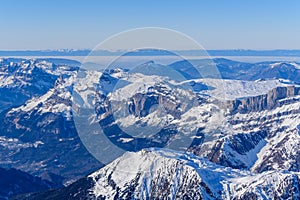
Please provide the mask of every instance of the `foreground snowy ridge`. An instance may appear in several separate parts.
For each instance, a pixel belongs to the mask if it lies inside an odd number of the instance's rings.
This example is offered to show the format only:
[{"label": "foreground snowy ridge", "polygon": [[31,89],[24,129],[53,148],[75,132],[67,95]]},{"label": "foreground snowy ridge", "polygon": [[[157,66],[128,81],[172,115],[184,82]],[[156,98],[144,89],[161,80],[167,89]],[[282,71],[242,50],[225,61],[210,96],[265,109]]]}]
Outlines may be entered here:
[{"label": "foreground snowy ridge", "polygon": [[277,170],[260,173],[252,173],[248,171],[234,169],[218,165],[207,160],[185,152],[178,152],[167,149],[149,148],[151,149],[144,149],[138,152],[128,152],[108,165],[103,168],[98,170],[87,177],[78,181],[63,189],[29,195],[19,199],[99,199],[188,199],[229,200],[234,199],[238,200],[251,199],[285,199],[292,200],[300,198],[300,172],[295,172],[281,171]]},{"label": "foreground snowy ridge", "polygon": [[109,165],[89,176],[93,181],[93,186],[90,190],[90,195],[99,198],[113,199],[117,198],[124,199],[129,199],[133,198],[138,199],[204,199],[262,199],[287,198],[292,199],[299,198],[299,183],[300,173],[281,171],[270,171],[258,174],[240,170],[234,170],[230,168],[217,165],[205,159],[186,153],[181,153],[166,149],[146,149],[136,153],[127,153]]}]

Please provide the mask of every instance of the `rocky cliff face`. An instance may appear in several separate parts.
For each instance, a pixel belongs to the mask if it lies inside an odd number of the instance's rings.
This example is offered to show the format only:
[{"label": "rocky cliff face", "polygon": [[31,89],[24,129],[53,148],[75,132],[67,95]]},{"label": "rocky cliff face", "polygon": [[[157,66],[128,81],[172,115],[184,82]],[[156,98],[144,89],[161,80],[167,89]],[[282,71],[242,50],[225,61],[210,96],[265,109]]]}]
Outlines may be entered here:
[{"label": "rocky cliff face", "polygon": [[299,132],[299,126],[300,122],[299,115],[300,109],[299,88],[292,86],[275,88],[266,94],[253,97],[249,97],[227,102],[227,109],[230,111],[226,118],[231,127],[228,131],[232,134],[227,134],[220,138],[213,141],[209,145],[203,144],[201,148],[193,149],[195,154],[204,156],[216,163],[226,166],[237,168],[247,168],[251,170],[260,172],[277,169],[283,169],[293,171],[299,171],[299,151],[297,147],[300,143]]},{"label": "rocky cliff face", "polygon": [[[277,87],[273,89],[266,94],[250,97],[229,101],[226,102],[226,108],[230,110],[228,111],[232,114],[239,113],[245,113],[259,111],[269,110],[274,108],[278,106],[283,106],[281,105],[289,103],[294,100],[292,98],[300,94],[300,87],[291,86],[287,86],[285,87]],[[279,101],[283,99],[286,99],[286,101]],[[296,99],[293,101],[297,101]]]}]

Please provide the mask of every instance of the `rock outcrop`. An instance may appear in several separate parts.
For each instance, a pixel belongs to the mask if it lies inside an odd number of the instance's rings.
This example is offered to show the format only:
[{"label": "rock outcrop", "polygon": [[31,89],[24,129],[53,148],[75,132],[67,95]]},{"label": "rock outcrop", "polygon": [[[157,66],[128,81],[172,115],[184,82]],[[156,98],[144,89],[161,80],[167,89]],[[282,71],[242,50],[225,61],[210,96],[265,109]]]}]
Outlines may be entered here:
[{"label": "rock outcrop", "polygon": [[[247,97],[240,99],[228,101],[226,103],[226,108],[229,110],[230,114],[241,113],[245,113],[258,111],[269,110],[282,105],[286,103],[291,103],[289,102],[293,101],[293,97],[300,94],[300,87],[291,86],[288,86],[284,87],[278,87],[273,89],[266,94],[261,95],[252,97]],[[287,98],[291,98],[284,101],[280,101],[281,99],[285,99]]]}]

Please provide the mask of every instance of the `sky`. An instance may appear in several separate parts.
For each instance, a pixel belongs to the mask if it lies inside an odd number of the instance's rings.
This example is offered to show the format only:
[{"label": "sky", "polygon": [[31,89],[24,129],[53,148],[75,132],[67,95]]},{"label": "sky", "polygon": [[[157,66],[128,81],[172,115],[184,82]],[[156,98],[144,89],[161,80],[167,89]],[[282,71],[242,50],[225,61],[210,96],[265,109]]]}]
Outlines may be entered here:
[{"label": "sky", "polygon": [[[187,1],[165,0],[130,0],[124,1],[78,0],[0,0],[0,50],[27,50],[50,49],[92,49],[99,43],[117,33],[135,28],[150,27],[159,27],[171,29],[181,32],[191,37],[201,44],[206,49],[300,49],[300,0],[253,0],[249,1],[231,0],[191,0]],[[174,48],[178,49],[178,45]]]}]

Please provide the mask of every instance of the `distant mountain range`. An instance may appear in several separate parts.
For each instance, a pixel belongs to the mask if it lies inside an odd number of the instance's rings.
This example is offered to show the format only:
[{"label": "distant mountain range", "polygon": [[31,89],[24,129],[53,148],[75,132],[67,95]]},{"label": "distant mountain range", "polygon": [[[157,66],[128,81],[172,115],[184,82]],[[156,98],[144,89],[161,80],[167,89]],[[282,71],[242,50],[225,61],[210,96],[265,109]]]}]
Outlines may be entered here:
[{"label": "distant mountain range", "polygon": [[[201,50],[176,50],[168,51],[152,49],[144,49],[142,50],[136,51],[125,54],[128,56],[168,56],[172,55],[177,54],[185,56],[193,56],[206,55],[206,52],[211,56],[300,56],[300,50],[246,50],[242,49],[232,50],[209,50],[205,51]],[[79,49],[81,50],[73,49],[64,49],[60,50],[0,50],[0,56],[60,56],[86,56],[91,53],[91,49]],[[121,55],[127,52],[124,50],[115,51],[101,50],[92,51],[92,55],[97,56],[112,56]]]}]

